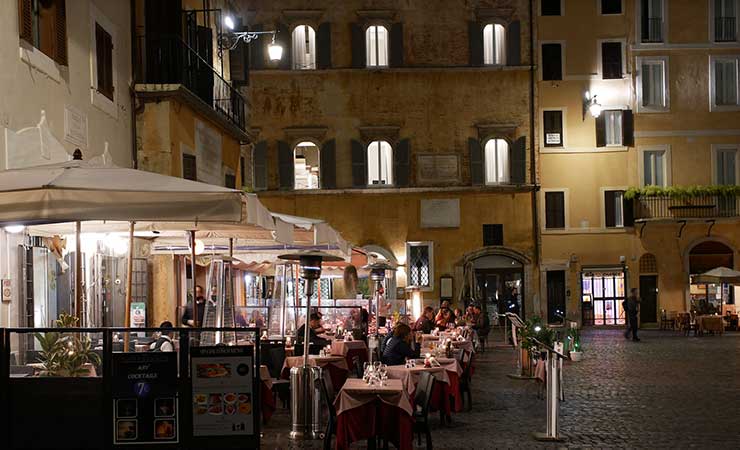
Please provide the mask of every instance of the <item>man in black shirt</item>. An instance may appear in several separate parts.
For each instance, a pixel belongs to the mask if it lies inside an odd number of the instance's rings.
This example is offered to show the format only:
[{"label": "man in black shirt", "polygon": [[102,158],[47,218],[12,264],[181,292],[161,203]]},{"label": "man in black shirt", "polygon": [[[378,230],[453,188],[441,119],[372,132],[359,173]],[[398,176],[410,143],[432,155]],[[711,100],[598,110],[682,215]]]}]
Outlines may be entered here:
[{"label": "man in black shirt", "polygon": [[[310,328],[309,333],[309,343],[323,348],[331,342],[326,339],[319,337],[314,330],[321,328],[321,321],[319,315],[316,313],[312,313],[309,318],[309,324]],[[303,355],[305,332],[305,323],[296,331],[295,350],[295,355],[298,356]]]},{"label": "man in black shirt", "polygon": [[[197,309],[197,326],[202,327],[205,308],[205,299],[203,295],[203,289],[200,285],[196,285],[195,289],[195,293]],[[181,319],[183,325],[186,326],[192,327],[196,326],[194,319],[192,302],[188,301]]]}]

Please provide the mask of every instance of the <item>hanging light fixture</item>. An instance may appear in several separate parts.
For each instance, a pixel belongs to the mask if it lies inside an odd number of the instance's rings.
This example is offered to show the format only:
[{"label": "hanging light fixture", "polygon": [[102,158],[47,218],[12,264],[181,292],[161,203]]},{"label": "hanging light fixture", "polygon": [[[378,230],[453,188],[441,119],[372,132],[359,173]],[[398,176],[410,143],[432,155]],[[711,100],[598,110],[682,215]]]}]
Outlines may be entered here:
[{"label": "hanging light fixture", "polygon": [[272,38],[272,42],[268,46],[268,54],[271,61],[277,61],[281,60],[282,56],[283,49],[281,45],[275,43],[275,33],[273,33]]}]

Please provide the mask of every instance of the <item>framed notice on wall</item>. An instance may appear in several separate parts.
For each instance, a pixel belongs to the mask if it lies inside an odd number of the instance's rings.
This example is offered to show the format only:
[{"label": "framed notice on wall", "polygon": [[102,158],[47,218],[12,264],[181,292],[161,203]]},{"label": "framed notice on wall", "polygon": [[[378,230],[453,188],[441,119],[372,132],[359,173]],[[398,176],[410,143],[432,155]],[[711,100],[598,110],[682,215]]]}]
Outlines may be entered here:
[{"label": "framed notice on wall", "polygon": [[450,276],[441,276],[440,279],[440,298],[443,300],[451,300],[453,296],[453,278]]}]

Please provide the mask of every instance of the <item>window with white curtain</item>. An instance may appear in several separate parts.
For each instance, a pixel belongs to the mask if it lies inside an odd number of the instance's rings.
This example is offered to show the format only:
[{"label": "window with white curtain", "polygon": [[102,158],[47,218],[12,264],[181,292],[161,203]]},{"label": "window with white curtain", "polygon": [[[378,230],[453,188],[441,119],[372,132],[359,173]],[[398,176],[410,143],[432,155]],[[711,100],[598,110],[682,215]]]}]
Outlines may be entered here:
[{"label": "window with white curtain", "polygon": [[391,145],[385,141],[372,141],[368,147],[368,157],[367,161],[368,175],[368,184],[372,186],[393,185],[392,173],[393,159],[393,153]]},{"label": "window with white curtain", "polygon": [[298,70],[309,70],[316,69],[316,40],[315,31],[310,25],[299,25],[294,28],[292,35],[292,53],[293,69]]},{"label": "window with white curtain", "polygon": [[715,161],[714,165],[715,175],[714,180],[716,185],[737,185],[739,180],[738,179],[739,170],[738,169],[738,148],[735,146],[723,146],[716,149],[714,157]]},{"label": "window with white curtain", "polygon": [[388,67],[388,58],[389,34],[387,28],[381,25],[374,25],[368,27],[366,31],[366,63],[367,67]]},{"label": "window with white curtain", "polygon": [[638,111],[644,112],[659,111],[665,111],[669,110],[669,95],[667,71],[668,63],[667,57],[651,57],[649,58],[638,58],[637,64],[639,68],[637,81],[638,97]]},{"label": "window with white curtain", "polygon": [[643,186],[666,186],[666,152],[663,150],[651,150],[643,152]]},{"label": "window with white curtain", "polygon": [[487,24],[483,30],[483,56],[485,65],[504,65],[505,63],[506,48],[505,35],[506,34],[504,26],[500,24]]},{"label": "window with white curtain", "polygon": [[740,56],[723,56],[712,56],[710,60],[711,106],[711,110],[736,110],[740,105],[740,101],[738,93],[738,63],[740,60]]},{"label": "window with white curtain", "polygon": [[623,133],[622,128],[622,110],[608,110],[603,112],[606,125],[606,137],[605,142],[607,146],[621,146]]},{"label": "window with white curtain", "polygon": [[320,167],[319,147],[312,142],[308,141],[304,141],[297,144],[294,149],[294,189],[320,189],[319,181]]},{"label": "window with white curtain", "polygon": [[510,179],[509,172],[509,145],[507,141],[503,139],[489,139],[485,145],[485,170],[486,184],[508,183]]}]

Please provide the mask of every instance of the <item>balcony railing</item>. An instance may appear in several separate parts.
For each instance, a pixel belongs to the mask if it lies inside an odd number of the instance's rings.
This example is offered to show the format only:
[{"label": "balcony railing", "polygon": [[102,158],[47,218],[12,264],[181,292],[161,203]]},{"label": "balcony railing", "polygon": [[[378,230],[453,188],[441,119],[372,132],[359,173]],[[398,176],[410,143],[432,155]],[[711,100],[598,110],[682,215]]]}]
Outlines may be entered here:
[{"label": "balcony railing", "polygon": [[737,40],[737,36],[736,32],[737,30],[736,17],[717,17],[715,20],[715,42],[733,42]]},{"label": "balcony railing", "polygon": [[233,87],[214,69],[210,63],[178,37],[162,35],[147,35],[138,37],[136,44],[137,64],[135,68],[135,83],[140,84],[180,84],[185,87],[209,106],[242,131],[246,131],[246,118],[245,101],[241,94]]},{"label": "balcony railing", "polygon": [[663,196],[638,197],[634,201],[635,220],[662,219],[703,219],[740,217],[740,196],[707,195],[687,198],[678,198]]},{"label": "balcony railing", "polygon": [[649,18],[643,19],[642,34],[642,43],[658,43],[663,42],[662,34],[663,28],[663,22],[662,18]]}]

